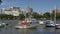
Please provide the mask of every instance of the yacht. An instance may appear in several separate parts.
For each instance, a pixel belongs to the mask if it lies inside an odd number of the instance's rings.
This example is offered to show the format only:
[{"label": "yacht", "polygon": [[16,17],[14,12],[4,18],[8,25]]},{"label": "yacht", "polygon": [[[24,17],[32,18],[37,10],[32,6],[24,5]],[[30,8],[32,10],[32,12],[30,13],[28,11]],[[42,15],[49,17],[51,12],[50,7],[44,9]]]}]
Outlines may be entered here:
[{"label": "yacht", "polygon": [[55,25],[54,21],[50,20],[46,20],[48,21],[45,21],[45,26],[47,27],[51,27],[55,26]]},{"label": "yacht", "polygon": [[[35,23],[36,22],[32,20],[28,21],[30,20],[25,20],[21,22],[19,22],[19,25],[15,26],[17,29],[22,28],[36,28],[38,25],[38,23]],[[34,22],[34,23],[33,23],[33,22]]]}]

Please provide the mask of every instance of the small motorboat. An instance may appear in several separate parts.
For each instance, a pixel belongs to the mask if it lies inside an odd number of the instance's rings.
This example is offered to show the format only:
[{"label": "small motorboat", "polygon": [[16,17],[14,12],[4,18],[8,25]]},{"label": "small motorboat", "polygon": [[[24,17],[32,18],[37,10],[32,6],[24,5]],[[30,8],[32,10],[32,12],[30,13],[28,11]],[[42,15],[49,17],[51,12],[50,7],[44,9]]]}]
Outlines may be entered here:
[{"label": "small motorboat", "polygon": [[1,22],[0,23],[0,27],[4,27],[6,24]]},{"label": "small motorboat", "polygon": [[29,20],[28,22],[26,21],[22,21],[19,25],[15,26],[17,29],[21,28],[19,29],[24,28],[37,28],[35,27],[39,24],[30,24]]},{"label": "small motorboat", "polygon": [[44,21],[41,21],[40,19],[39,24],[44,24]]},{"label": "small motorboat", "polygon": [[55,27],[56,29],[60,29],[60,24],[56,24]]},{"label": "small motorboat", "polygon": [[45,26],[47,27],[51,27],[55,26],[54,21],[48,20],[46,21],[45,22]]}]

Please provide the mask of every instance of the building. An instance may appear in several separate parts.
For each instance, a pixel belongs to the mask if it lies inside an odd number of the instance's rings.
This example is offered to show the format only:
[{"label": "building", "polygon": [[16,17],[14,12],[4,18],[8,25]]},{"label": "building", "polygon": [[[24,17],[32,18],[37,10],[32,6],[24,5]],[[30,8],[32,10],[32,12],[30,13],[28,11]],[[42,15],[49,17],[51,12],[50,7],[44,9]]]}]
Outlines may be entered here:
[{"label": "building", "polygon": [[13,15],[14,16],[19,16],[19,14],[23,14],[22,13],[19,7],[11,7],[13,8],[9,8],[8,11],[6,8],[2,8],[1,10],[1,14]]},{"label": "building", "polygon": [[10,15],[12,15],[12,11],[8,10],[5,10],[5,14]]},{"label": "building", "polygon": [[32,19],[33,15],[33,8],[29,7],[29,12],[28,10],[29,17],[31,17]]},{"label": "building", "polygon": [[19,11],[20,14],[22,14],[20,7],[13,7],[13,10],[18,11]]},{"label": "building", "polygon": [[60,13],[60,10],[57,9],[52,11],[52,14],[53,12],[54,14],[56,10],[56,12],[57,13]]},{"label": "building", "polygon": [[26,11],[23,9],[21,9],[22,14],[26,17]]},{"label": "building", "polygon": [[19,11],[17,11],[13,10],[12,13],[13,16],[19,16]]},{"label": "building", "polygon": [[6,8],[2,8],[1,10],[1,14],[5,14],[5,12]]}]

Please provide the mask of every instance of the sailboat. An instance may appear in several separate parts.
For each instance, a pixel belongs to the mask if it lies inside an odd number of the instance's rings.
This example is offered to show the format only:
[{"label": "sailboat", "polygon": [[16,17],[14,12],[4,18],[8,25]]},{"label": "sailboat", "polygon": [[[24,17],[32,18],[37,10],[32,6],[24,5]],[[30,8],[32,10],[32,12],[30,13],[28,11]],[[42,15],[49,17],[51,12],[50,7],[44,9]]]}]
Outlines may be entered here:
[{"label": "sailboat", "polygon": [[56,9],[55,12],[55,27],[56,29],[60,29],[60,24],[56,24]]},{"label": "sailboat", "polygon": [[38,21],[37,20],[32,18],[29,16],[29,18],[24,18],[26,19],[20,22],[19,23],[17,26],[14,27],[20,29],[23,28],[36,28],[37,25],[38,27],[38,22],[37,24]]},{"label": "sailboat", "polygon": [[[32,19],[28,20],[30,19],[25,20],[27,19],[24,20],[20,22],[19,22],[17,26],[14,27],[18,29],[24,28],[22,29],[26,28],[30,28],[28,29],[35,28],[39,25],[38,24],[34,18],[34,20]],[[36,22],[36,23],[35,24],[35,22]]]},{"label": "sailboat", "polygon": [[50,20],[46,20],[45,22],[45,26],[48,27],[54,27],[55,25],[54,21],[52,19]]},{"label": "sailboat", "polygon": [[35,27],[39,25],[38,24],[34,22],[39,22],[35,20],[37,19],[30,18],[33,16],[31,16],[33,12],[31,11],[34,9],[30,8],[29,3],[31,1],[28,1],[28,9],[30,9],[28,15],[29,13],[29,17],[27,19],[25,16],[25,20],[24,20],[18,23],[20,23],[20,24],[14,27],[19,28],[37,28]]}]

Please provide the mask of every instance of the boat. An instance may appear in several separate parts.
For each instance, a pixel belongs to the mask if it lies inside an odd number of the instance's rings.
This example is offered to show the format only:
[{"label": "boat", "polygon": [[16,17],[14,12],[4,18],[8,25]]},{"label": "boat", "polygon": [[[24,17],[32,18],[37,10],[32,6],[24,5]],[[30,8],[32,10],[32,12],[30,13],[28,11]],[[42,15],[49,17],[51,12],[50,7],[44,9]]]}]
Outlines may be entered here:
[{"label": "boat", "polygon": [[39,23],[40,24],[44,24],[44,21],[40,20]]},{"label": "boat", "polygon": [[26,21],[32,23],[32,24],[37,23],[39,23],[39,20],[33,18],[27,19],[29,18],[25,19]]},{"label": "boat", "polygon": [[[55,26],[56,16],[57,15],[54,15],[54,20],[52,20],[51,12],[50,11],[50,15],[51,17],[47,20],[45,22],[45,26],[48,27],[54,27]],[[57,13],[53,13],[55,14]],[[51,10],[51,9],[50,8],[50,10]]]},{"label": "boat", "polygon": [[39,24],[34,23],[36,24],[32,24],[30,21],[26,21],[26,20],[18,23],[20,24],[14,27],[18,28],[16,29],[27,28],[37,28],[35,27]]},{"label": "boat", "polygon": [[56,29],[60,29],[60,24],[56,24],[55,27]]},{"label": "boat", "polygon": [[1,22],[0,23],[0,27],[4,27],[6,24]]},{"label": "boat", "polygon": [[55,25],[54,21],[50,20],[46,20],[48,21],[45,21],[45,26],[47,27],[51,27],[55,26]]},{"label": "boat", "polygon": [[57,24],[56,21],[56,5],[55,7],[55,13],[54,11],[55,15],[54,15],[55,27],[56,29],[60,29],[60,24]]}]

